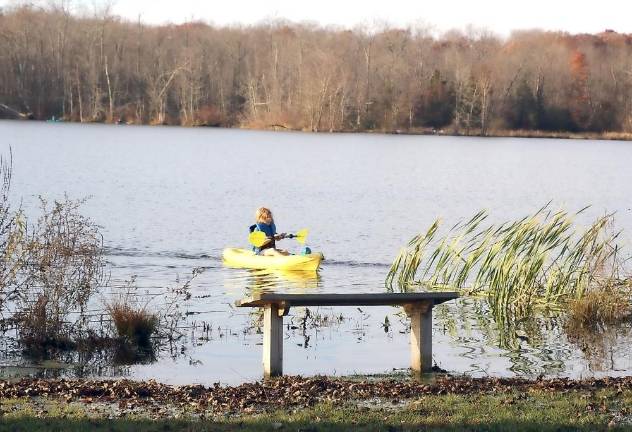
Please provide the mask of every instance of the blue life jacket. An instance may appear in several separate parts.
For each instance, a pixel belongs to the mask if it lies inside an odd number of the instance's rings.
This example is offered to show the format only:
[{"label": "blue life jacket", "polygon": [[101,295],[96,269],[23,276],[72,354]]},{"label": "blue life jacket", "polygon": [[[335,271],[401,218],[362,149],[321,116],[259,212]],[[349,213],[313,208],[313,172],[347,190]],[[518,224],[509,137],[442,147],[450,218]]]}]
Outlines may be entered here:
[{"label": "blue life jacket", "polygon": [[254,225],[249,226],[250,232],[259,231],[263,232],[267,237],[273,240],[261,247],[253,247],[253,252],[259,254],[263,250],[270,248],[275,248],[275,242],[274,237],[276,234],[276,227],[274,223],[269,225],[264,223],[258,223]]}]

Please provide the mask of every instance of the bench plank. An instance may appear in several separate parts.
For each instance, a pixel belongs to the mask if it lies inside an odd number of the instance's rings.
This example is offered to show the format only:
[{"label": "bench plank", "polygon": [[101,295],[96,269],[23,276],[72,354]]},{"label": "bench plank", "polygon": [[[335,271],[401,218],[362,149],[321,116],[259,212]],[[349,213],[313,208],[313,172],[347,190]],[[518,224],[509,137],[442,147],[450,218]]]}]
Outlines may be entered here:
[{"label": "bench plank", "polygon": [[270,304],[274,304],[283,305],[287,307],[296,306],[373,306],[404,305],[427,301],[432,301],[434,305],[458,298],[458,293],[454,292],[423,292],[419,293],[401,293],[325,294],[293,294],[259,293],[255,294],[251,297],[236,301],[235,305],[239,307],[260,307]]}]

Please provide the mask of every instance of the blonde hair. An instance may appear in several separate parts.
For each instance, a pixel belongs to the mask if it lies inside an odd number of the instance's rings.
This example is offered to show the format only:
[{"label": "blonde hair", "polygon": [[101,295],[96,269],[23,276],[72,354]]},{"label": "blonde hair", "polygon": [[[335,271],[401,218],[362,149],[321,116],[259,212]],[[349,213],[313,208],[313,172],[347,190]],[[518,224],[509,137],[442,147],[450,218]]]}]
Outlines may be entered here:
[{"label": "blonde hair", "polygon": [[269,209],[264,207],[261,207],[256,210],[255,217],[257,223],[262,223],[269,224],[273,222],[273,217],[272,213]]}]

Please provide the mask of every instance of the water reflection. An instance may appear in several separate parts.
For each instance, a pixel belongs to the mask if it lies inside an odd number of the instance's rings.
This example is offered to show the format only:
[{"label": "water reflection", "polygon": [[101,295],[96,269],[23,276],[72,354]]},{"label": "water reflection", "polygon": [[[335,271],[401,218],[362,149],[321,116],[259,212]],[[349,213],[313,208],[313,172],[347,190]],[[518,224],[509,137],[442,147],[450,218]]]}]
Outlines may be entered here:
[{"label": "water reflection", "polygon": [[[456,302],[443,304],[435,308],[435,327],[441,327],[460,349],[460,356],[471,360],[469,373],[498,374],[498,366],[503,359],[507,361],[506,370],[518,376],[558,375],[571,376],[594,375],[602,372],[610,374],[619,371],[630,371],[632,353],[626,349],[632,342],[632,323],[608,326],[604,328],[579,331],[568,326],[563,315],[559,311],[549,310],[538,311],[530,318],[497,320],[485,298],[459,298]],[[487,358],[491,359],[489,365],[483,360]]]},{"label": "water reflection", "polygon": [[621,360],[626,358],[630,359],[631,354],[629,348],[632,343],[632,321],[619,325],[591,328],[580,328],[567,324],[565,326],[565,330],[569,342],[583,353],[586,359],[588,368],[592,372],[606,372],[610,371],[627,372],[626,367],[621,365]]},{"label": "water reflection", "polygon": [[0,357],[0,378],[18,378],[26,376],[32,376],[40,378],[55,378],[66,377],[77,378],[130,376],[130,366],[136,364],[151,364],[157,360],[156,347],[152,345],[143,350],[117,343],[106,346],[84,347],[70,351],[57,351],[49,353],[46,358],[41,358],[19,355],[19,351],[4,351]]},{"label": "water reflection", "polygon": [[322,279],[317,271],[262,270],[232,269],[227,269],[224,285],[227,293],[240,296],[246,293],[254,294],[268,292],[299,293],[317,289],[322,286]]}]

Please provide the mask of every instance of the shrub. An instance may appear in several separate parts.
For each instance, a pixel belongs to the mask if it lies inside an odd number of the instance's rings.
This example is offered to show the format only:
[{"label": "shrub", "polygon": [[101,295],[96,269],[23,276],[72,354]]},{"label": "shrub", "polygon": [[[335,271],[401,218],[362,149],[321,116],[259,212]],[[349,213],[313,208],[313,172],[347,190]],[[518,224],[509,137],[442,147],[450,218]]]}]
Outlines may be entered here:
[{"label": "shrub", "polygon": [[2,318],[7,304],[14,299],[18,292],[18,273],[24,261],[24,242],[26,234],[26,226],[20,209],[13,210],[9,199],[9,195],[12,177],[12,158],[10,152],[7,160],[0,155],[0,318]]},{"label": "shrub", "polygon": [[201,126],[216,126],[214,127],[222,126],[226,121],[224,116],[216,106],[212,105],[205,105],[207,106],[200,107],[194,114],[193,124]]},{"label": "shrub", "polygon": [[[57,202],[50,208],[42,198],[42,214],[34,228],[26,243],[26,264],[21,269],[25,281],[16,298],[17,317],[20,339],[29,346],[37,345],[50,346],[69,339],[72,334],[87,326],[85,310],[91,295],[103,281],[102,238],[96,225],[91,220],[79,214],[79,208],[83,201],[72,201],[67,198],[63,201]],[[76,315],[77,319],[70,320],[70,314]]]},{"label": "shrub", "polygon": [[20,339],[25,352],[34,357],[48,357],[51,350],[64,350],[73,348],[74,344],[71,340],[68,329],[63,322],[51,316],[51,305],[49,300],[46,296],[42,294],[27,308],[18,312],[17,317],[19,324],[19,331]]}]

